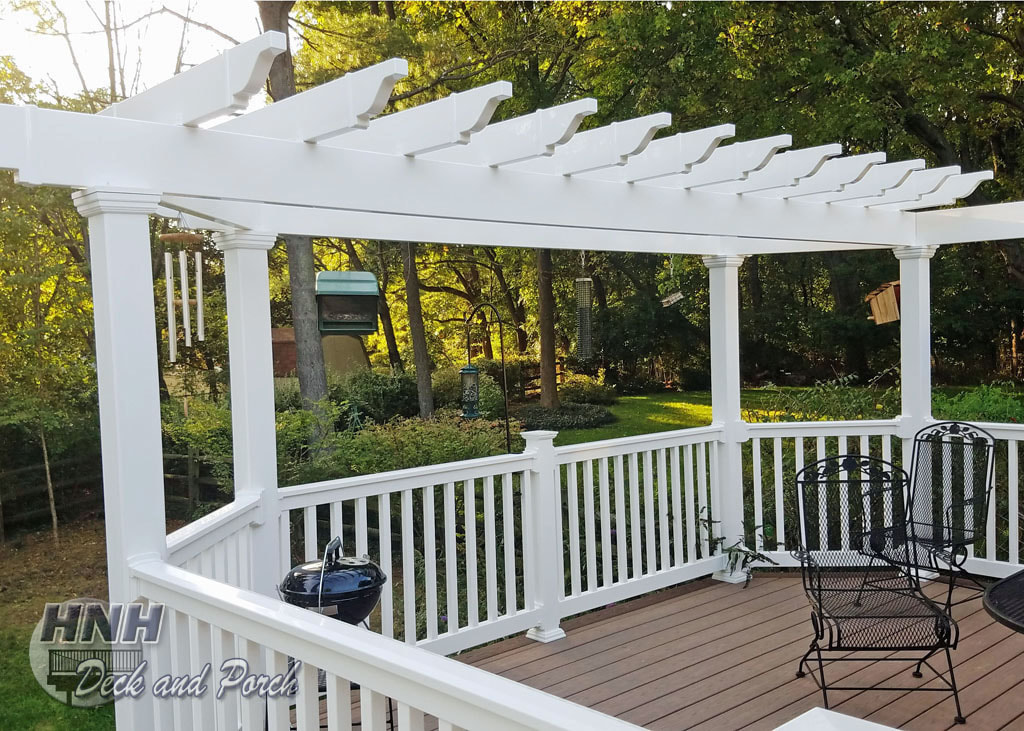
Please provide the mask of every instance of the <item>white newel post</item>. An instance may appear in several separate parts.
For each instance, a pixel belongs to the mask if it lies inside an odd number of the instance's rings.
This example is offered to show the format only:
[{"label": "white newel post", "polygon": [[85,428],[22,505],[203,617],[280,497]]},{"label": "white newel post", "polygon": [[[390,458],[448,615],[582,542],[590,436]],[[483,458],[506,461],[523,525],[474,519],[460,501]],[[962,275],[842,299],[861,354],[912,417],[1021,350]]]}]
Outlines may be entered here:
[{"label": "white newel post", "polygon": [[[741,444],[746,438],[746,425],[741,416],[740,394],[739,305],[738,270],[746,257],[736,255],[703,256],[703,261],[709,272],[712,414],[713,424],[722,428],[717,447],[717,460],[714,464],[719,478],[711,484],[717,484],[718,494],[712,502],[713,509],[717,506],[717,513],[713,515],[719,535],[725,538],[724,547],[744,538],[743,521],[744,508],[741,463]],[[745,574],[723,570],[714,573],[713,578],[734,583],[745,581]]]},{"label": "white newel post", "polygon": [[277,476],[273,365],[269,297],[268,252],[275,244],[277,234],[242,230],[215,234],[215,241],[224,258],[228,329],[235,499],[253,495],[261,500],[259,515],[252,528],[252,589],[262,594],[276,598],[276,583],[289,567],[282,566],[280,515]]},{"label": "white newel post", "polygon": [[913,436],[931,420],[931,336],[930,313],[930,260],[937,250],[937,246],[916,246],[894,249],[893,252],[900,264],[900,293],[901,415],[899,419],[899,434],[902,440],[904,467],[909,473]]},{"label": "white newel post", "polygon": [[[161,196],[148,193],[89,189],[72,195],[80,214],[88,218],[100,421],[109,601],[128,602],[139,598],[139,590],[131,575],[131,565],[137,561],[166,558],[166,532],[157,349],[149,217],[157,208]],[[153,724],[153,697],[147,694],[141,698],[116,701],[115,716],[118,729],[146,728]]]},{"label": "white newel post", "polygon": [[560,627],[560,613],[558,605],[564,580],[557,570],[561,562],[557,560],[563,549],[562,537],[558,528],[560,521],[555,519],[559,504],[557,493],[560,487],[556,475],[557,467],[553,442],[557,431],[538,431],[522,432],[525,443],[524,453],[534,455],[534,465],[530,472],[530,496],[529,529],[532,539],[526,581],[532,580],[535,603],[539,606],[540,622],[526,633],[528,638],[541,642],[549,642],[565,637],[565,632]]}]

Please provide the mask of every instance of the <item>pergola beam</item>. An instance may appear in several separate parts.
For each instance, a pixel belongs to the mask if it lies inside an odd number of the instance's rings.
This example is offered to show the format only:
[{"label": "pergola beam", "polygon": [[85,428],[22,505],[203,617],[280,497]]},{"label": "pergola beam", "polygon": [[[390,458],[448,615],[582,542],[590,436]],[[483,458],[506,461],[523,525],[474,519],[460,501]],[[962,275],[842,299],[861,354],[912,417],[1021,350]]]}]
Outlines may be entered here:
[{"label": "pergola beam", "polygon": [[123,187],[178,195],[442,218],[614,230],[623,235],[639,232],[751,237],[895,245],[913,242],[913,214],[834,207],[653,187],[502,170],[376,153],[221,132],[214,129],[194,129],[46,109],[0,106],[0,168],[18,168],[20,182],[85,188],[116,183]]},{"label": "pergola beam", "polygon": [[220,116],[245,109],[251,97],[261,91],[274,58],[287,48],[287,39],[282,32],[270,31],[232,48],[212,59],[174,76],[149,89],[108,107],[98,114],[106,116],[178,125],[195,126]]},{"label": "pergola beam", "polygon": [[748,174],[765,166],[779,150],[789,147],[792,143],[792,138],[788,135],[776,136],[735,143],[719,148],[703,162],[694,166],[688,173],[657,178],[644,184],[646,186],[691,189],[745,179]]},{"label": "pergola beam", "polygon": [[633,156],[622,166],[607,168],[583,174],[584,178],[630,183],[688,172],[693,166],[706,161],[722,141],[735,135],[735,128],[732,123],[678,134],[674,136],[651,141],[643,151]]},{"label": "pergola beam", "polygon": [[759,197],[794,199],[817,193],[839,191],[842,187],[859,181],[874,165],[884,163],[886,159],[885,153],[878,152],[837,158],[826,161],[816,173],[799,181],[795,186],[765,190],[749,194]]},{"label": "pergola beam", "polygon": [[884,246],[859,243],[706,236],[649,232],[630,232],[582,227],[560,227],[414,216],[359,212],[170,196],[163,196],[161,215],[182,220],[188,228],[220,230],[234,229],[269,230],[320,237],[345,237],[399,241],[418,241],[463,245],[484,245],[600,251],[642,251],[678,254],[768,254],[889,248]]},{"label": "pergola beam", "polygon": [[912,172],[924,169],[925,161],[918,159],[878,165],[874,166],[858,181],[843,187],[841,191],[819,193],[800,199],[809,202],[833,203],[876,196],[903,183]]},{"label": "pergola beam", "polygon": [[708,192],[741,194],[752,193],[779,188],[792,188],[800,179],[813,175],[830,158],[842,154],[842,145],[828,144],[774,155],[762,169],[750,173],[745,180],[722,183],[705,187]]},{"label": "pergola beam", "polygon": [[1024,238],[1024,202],[1009,202],[996,204],[931,211],[913,214],[916,226],[916,240],[919,245],[937,245],[976,241],[1002,240]]},{"label": "pergola beam", "polygon": [[281,100],[262,108],[226,121],[215,127],[221,131],[309,142],[315,142],[367,127],[371,119],[379,114],[387,103],[394,85],[408,73],[408,62],[402,58],[390,60],[353,72],[294,96]]},{"label": "pergola beam", "polygon": [[994,178],[993,171],[981,171],[972,173],[951,176],[945,179],[933,192],[922,195],[918,200],[907,200],[878,205],[879,210],[900,210],[904,211],[925,208],[948,205],[968,196],[983,182]]}]

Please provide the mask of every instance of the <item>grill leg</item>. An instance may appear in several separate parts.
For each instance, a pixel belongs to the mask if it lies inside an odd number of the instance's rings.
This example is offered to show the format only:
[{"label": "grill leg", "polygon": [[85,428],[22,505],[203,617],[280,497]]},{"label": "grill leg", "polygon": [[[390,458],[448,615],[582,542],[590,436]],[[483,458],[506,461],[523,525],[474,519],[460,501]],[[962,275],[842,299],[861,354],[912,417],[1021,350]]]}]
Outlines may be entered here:
[{"label": "grill leg", "polygon": [[950,678],[957,714],[954,719],[955,723],[960,724],[965,724],[966,720],[963,715],[959,699],[958,691],[955,679],[955,675],[949,647],[945,647],[945,652],[949,669]]}]

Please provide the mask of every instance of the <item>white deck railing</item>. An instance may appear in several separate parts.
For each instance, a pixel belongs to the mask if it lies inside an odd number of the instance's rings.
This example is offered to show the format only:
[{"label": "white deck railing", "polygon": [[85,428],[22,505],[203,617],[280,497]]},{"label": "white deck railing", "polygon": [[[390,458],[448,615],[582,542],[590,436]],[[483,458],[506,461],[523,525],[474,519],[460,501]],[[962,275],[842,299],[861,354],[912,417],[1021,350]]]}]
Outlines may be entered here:
[{"label": "white deck railing", "polygon": [[253,536],[251,527],[259,508],[259,499],[253,495],[237,499],[232,503],[196,520],[167,536],[168,561],[171,565],[183,568],[194,573],[240,588],[249,589],[253,587],[251,558]]},{"label": "white deck railing", "polygon": [[[387,726],[388,699],[392,699],[398,729],[422,730],[428,720],[437,719],[439,729],[486,729],[490,730],[561,729],[627,730],[639,727],[465,664],[420,649],[407,646],[326,617],[156,561],[149,561],[132,567],[142,598],[167,605],[164,626],[170,628],[168,641],[145,648],[155,673],[191,673],[210,661],[215,678],[225,658],[244,658],[254,672],[286,673],[293,659],[301,662],[297,675],[299,694],[263,700],[254,694],[245,699],[235,690],[216,700],[216,683],[199,699],[151,700],[157,729],[268,729],[272,731],[320,731],[323,709],[327,729],[350,729],[355,722],[365,731],[383,731]],[[317,670],[324,671],[325,703],[322,709]],[[352,683],[358,683],[358,705],[353,702]]]}]

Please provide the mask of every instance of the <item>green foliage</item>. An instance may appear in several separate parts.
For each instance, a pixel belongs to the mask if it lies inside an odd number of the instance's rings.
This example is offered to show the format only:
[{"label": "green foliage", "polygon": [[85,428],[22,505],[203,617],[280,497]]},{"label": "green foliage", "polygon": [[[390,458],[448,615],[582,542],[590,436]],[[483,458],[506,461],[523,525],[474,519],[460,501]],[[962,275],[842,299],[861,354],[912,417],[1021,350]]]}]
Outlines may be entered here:
[{"label": "green foliage", "polygon": [[616,391],[622,395],[637,395],[652,394],[666,391],[666,384],[659,380],[641,374],[639,375],[627,375],[621,378],[616,382],[615,387]]},{"label": "green foliage", "polygon": [[781,388],[770,386],[760,390],[763,395],[757,407],[743,410],[745,420],[752,423],[761,422],[836,421],[892,418],[899,411],[899,390],[897,386],[882,385],[893,376],[888,370],[869,382],[865,387],[856,385],[856,376],[843,376],[827,381],[817,381],[814,386],[806,388]]},{"label": "green foliage", "polygon": [[[494,422],[481,419],[467,420],[452,412],[440,412],[433,421],[414,418],[394,420],[386,424],[373,424],[357,431],[339,432],[307,462],[297,465],[294,475],[289,475],[290,481],[300,483],[324,479],[355,476],[490,456],[506,452],[503,422]],[[522,441],[517,437],[513,444],[513,451],[522,450]]]},{"label": "green foliage", "polygon": [[973,421],[985,421],[1001,423],[1024,423],[1024,402],[1012,383],[998,382],[988,385],[983,385],[952,395],[937,392],[933,394],[933,415],[938,419]]},{"label": "green foliage", "polygon": [[[432,384],[435,408],[442,409],[461,410],[461,378],[459,369],[453,367],[436,370],[432,375]],[[484,418],[491,419],[496,419],[504,415],[504,398],[501,386],[492,378],[482,371],[479,382],[479,411]]]},{"label": "green foliage", "polygon": [[213,474],[225,492],[231,487],[233,473],[231,460],[233,452],[231,416],[230,408],[225,404],[193,398],[188,404],[187,417],[181,400],[174,400],[162,403],[162,428],[167,451],[184,453],[189,449],[193,450],[198,459],[209,465]]},{"label": "green foliage", "polygon": [[529,404],[519,407],[514,414],[527,430],[547,430],[582,429],[600,426],[614,421],[614,416],[606,407],[594,404],[574,403],[566,403],[555,410],[535,404]]},{"label": "green foliage", "polygon": [[618,396],[614,389],[601,383],[596,377],[579,374],[570,374],[559,388],[559,397],[562,403],[582,403],[608,405],[616,403]]},{"label": "green foliage", "polygon": [[383,423],[395,417],[409,417],[418,413],[416,382],[413,376],[402,373],[383,372],[367,369],[360,369],[329,383],[329,399],[339,406],[346,405],[350,410],[349,419],[356,414],[360,422],[372,421],[378,423]]}]

